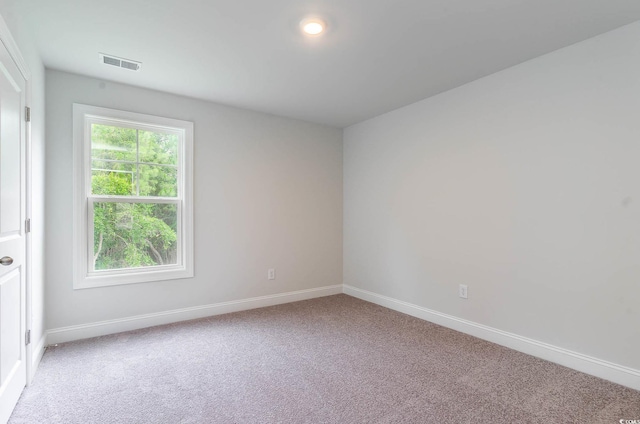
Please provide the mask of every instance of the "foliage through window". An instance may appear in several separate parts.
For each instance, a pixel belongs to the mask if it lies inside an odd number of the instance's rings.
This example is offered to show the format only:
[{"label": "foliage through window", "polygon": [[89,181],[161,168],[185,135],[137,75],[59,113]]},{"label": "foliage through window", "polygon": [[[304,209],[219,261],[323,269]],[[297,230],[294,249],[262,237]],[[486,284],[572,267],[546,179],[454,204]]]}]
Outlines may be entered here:
[{"label": "foliage through window", "polygon": [[192,124],[184,122],[75,104],[75,121],[82,120],[82,126],[76,121],[76,137],[82,127],[82,141],[76,140],[77,154],[81,159],[79,176],[82,189],[82,200],[77,202],[77,209],[88,218],[81,224],[86,230],[79,241],[86,243],[86,256],[81,259],[85,265],[78,288],[192,276],[191,258],[187,258],[188,246],[191,242],[190,217],[191,184],[187,185],[191,170],[186,167],[191,157]]}]

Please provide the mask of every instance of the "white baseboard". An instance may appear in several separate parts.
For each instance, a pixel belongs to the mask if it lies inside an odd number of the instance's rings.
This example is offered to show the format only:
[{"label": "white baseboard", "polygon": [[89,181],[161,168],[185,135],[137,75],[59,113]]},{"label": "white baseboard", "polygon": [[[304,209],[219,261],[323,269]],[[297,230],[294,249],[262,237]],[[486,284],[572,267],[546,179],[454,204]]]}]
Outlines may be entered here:
[{"label": "white baseboard", "polygon": [[53,344],[66,342],[116,333],[200,318],[287,303],[338,294],[342,293],[342,284],[323,287],[245,299],[181,309],[98,322],[52,329],[48,330],[46,335],[48,344]]},{"label": "white baseboard", "polygon": [[409,303],[347,285],[343,285],[343,292],[354,297],[373,303],[449,328],[537,357],[559,364],[578,371],[611,381],[636,390],[640,390],[640,370],[633,369],[531,339],[445,314]]},{"label": "white baseboard", "polygon": [[335,285],[324,287],[233,301],[112,320],[59,328],[48,330],[34,348],[32,367],[32,376],[40,362],[46,345],[60,343],[188,320],[293,302],[342,293],[373,303],[516,350],[534,356],[640,391],[640,371],[511,333],[435,311],[413,304],[347,285]]},{"label": "white baseboard", "polygon": [[30,384],[36,372],[44,354],[47,343],[47,336],[46,331],[38,342],[33,348],[32,353],[32,360],[31,364],[30,373],[27,380],[29,385]]}]

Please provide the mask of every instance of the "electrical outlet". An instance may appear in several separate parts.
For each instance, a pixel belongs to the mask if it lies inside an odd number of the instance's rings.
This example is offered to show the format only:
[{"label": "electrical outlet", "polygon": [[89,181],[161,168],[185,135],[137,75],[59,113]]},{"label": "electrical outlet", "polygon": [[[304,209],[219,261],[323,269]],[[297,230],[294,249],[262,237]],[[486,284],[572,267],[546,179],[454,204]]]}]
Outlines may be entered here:
[{"label": "electrical outlet", "polygon": [[468,289],[467,285],[460,284],[459,287],[459,297],[462,298],[467,299],[468,297]]},{"label": "electrical outlet", "polygon": [[275,280],[275,269],[268,269],[268,279],[271,280]]}]

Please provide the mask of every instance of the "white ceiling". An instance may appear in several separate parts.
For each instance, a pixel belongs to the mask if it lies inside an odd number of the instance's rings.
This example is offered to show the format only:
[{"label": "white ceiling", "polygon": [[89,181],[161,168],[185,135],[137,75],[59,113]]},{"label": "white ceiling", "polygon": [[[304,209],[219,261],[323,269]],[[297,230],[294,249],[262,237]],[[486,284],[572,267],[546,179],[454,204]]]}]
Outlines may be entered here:
[{"label": "white ceiling", "polygon": [[[174,93],[239,107],[341,127],[347,126],[471,81],[532,58],[640,19],[640,2],[635,0],[295,0],[12,0],[13,6],[31,28],[47,67]],[[315,38],[303,37],[298,28],[299,21],[310,14],[322,17],[330,25],[325,35]],[[99,51],[143,62],[142,71],[137,73],[99,64]]]}]

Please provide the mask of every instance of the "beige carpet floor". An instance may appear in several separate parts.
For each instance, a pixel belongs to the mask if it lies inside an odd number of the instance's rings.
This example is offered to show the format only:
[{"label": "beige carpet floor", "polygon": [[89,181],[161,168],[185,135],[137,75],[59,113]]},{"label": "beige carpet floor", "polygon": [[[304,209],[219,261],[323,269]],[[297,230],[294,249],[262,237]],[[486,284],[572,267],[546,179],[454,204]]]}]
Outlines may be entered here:
[{"label": "beige carpet floor", "polygon": [[630,389],[492,344],[433,324],[344,295],[323,298],[175,324],[58,345],[47,350],[32,385],[24,391],[9,423],[452,423],[524,424],[529,423],[618,423],[622,420],[640,420],[640,392]]}]

